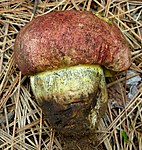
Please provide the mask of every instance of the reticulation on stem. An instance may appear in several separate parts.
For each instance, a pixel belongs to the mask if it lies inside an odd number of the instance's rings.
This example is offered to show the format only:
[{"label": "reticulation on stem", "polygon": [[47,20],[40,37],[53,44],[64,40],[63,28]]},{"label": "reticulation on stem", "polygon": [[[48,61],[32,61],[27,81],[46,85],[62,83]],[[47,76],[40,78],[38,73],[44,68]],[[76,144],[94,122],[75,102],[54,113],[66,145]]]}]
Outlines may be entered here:
[{"label": "reticulation on stem", "polygon": [[30,77],[32,90],[45,115],[46,115],[48,121],[54,129],[55,128],[60,133],[67,135],[82,135],[86,134],[95,128],[97,122],[99,117],[105,110],[104,106],[106,106],[107,100],[107,92],[106,88],[105,79],[102,68],[98,65],[80,65],[52,71],[48,71],[40,73]]}]

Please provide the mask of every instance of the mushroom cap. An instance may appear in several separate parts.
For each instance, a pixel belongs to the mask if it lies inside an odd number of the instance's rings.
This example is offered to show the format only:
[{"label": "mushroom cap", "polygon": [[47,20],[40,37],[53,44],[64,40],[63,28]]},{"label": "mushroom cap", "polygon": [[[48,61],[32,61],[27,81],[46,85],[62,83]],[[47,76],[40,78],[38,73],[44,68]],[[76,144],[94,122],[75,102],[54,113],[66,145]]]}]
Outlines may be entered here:
[{"label": "mushroom cap", "polygon": [[17,35],[14,47],[15,58],[19,68],[23,74],[28,75],[34,74],[45,71],[83,64],[97,64],[105,66],[105,67],[114,71],[122,71],[127,69],[130,65],[131,61],[130,48],[128,43],[123,35],[117,26],[113,23],[107,22],[91,13],[92,12],[70,10],[72,11],[62,11],[52,12],[36,18],[31,21],[24,26]]}]

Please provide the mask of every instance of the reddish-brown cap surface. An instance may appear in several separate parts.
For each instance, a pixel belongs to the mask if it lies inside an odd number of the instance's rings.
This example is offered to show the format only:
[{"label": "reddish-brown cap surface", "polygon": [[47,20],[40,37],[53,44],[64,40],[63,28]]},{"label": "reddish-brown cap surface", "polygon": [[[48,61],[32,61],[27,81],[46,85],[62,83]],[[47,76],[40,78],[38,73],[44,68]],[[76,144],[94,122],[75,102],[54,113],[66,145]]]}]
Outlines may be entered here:
[{"label": "reddish-brown cap surface", "polygon": [[27,75],[36,73],[48,70],[58,69],[59,68],[81,64],[97,64],[104,65],[105,67],[115,71],[122,71],[126,69],[130,66],[130,49],[128,44],[126,40],[120,30],[114,24],[106,22],[97,17],[93,14],[89,12],[75,11],[60,11],[58,12],[52,12],[48,14],[38,17],[30,22],[21,29],[16,39],[14,48],[15,58],[17,62],[18,66],[22,73]]}]

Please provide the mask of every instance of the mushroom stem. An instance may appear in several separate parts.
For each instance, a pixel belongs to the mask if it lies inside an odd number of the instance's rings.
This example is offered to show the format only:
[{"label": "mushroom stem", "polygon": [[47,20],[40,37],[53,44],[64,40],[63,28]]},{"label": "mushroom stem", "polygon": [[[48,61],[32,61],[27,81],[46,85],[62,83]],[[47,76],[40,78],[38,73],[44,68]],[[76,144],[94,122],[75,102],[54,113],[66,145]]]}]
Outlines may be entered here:
[{"label": "mushroom stem", "polygon": [[38,102],[47,118],[48,121],[55,130],[65,136],[81,137],[91,133],[93,130],[93,134],[100,117],[105,110],[107,102],[107,92],[104,74],[102,68],[98,65],[80,65],[61,69],[52,71],[48,71],[41,73],[35,75],[30,77],[32,90]]}]

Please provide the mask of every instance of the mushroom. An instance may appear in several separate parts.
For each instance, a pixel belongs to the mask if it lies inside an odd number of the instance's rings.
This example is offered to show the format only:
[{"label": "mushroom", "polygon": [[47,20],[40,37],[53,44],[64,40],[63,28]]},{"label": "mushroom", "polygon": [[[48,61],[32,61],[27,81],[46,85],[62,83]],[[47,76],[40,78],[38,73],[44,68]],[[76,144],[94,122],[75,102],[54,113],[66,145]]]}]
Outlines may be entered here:
[{"label": "mushroom", "polygon": [[102,18],[96,16],[90,12],[70,10],[72,11],[61,11],[53,12],[37,17],[24,26],[17,35],[14,48],[15,59],[21,72],[25,75],[29,75],[30,77],[31,87],[37,101],[41,107],[50,125],[63,135],[81,137],[91,133],[96,127],[97,123],[104,112],[106,107],[108,98],[104,73],[102,67],[103,66],[108,69],[115,71],[122,71],[129,68],[131,61],[130,48],[128,43],[118,27],[112,22],[103,20]]}]

